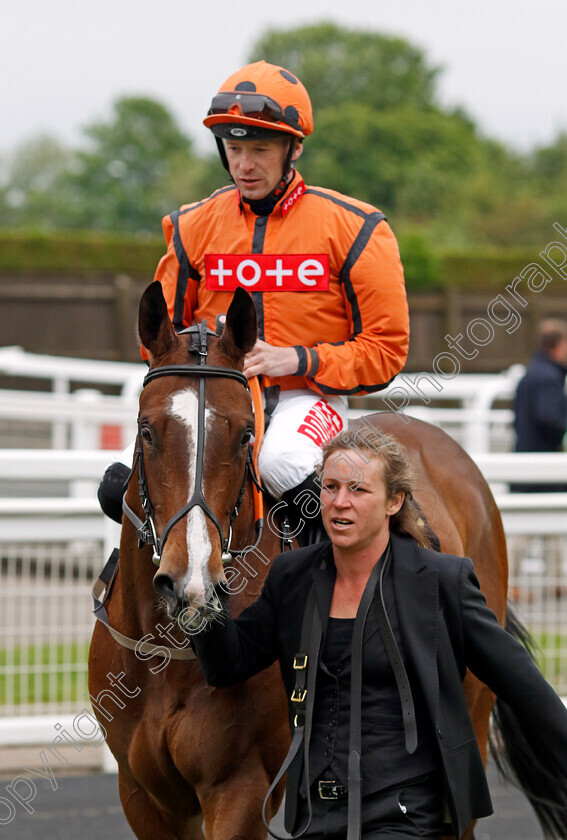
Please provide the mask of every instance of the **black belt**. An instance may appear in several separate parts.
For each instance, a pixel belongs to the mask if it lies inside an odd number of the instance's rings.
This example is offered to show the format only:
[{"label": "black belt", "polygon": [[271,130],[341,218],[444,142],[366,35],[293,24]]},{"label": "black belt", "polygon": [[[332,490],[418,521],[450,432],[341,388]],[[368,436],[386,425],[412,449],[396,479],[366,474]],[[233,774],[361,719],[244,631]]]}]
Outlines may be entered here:
[{"label": "black belt", "polygon": [[333,780],[319,780],[317,784],[317,790],[319,797],[323,800],[335,800],[342,799],[348,796],[348,788],[344,785],[340,784]]}]

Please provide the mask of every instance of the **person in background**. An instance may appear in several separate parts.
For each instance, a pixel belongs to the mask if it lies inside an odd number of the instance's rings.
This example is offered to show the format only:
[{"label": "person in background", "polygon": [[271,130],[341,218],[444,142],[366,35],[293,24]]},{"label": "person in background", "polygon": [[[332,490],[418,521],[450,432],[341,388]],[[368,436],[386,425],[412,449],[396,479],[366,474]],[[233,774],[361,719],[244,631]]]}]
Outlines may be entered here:
[{"label": "person in background", "polygon": [[[303,151],[303,140],[314,131],[310,95],[297,77],[284,68],[260,61],[244,66],[229,77],[214,96],[204,123],[214,135],[220,158],[232,182],[201,201],[187,205],[165,217],[162,222],[167,248],[154,277],[161,282],[173,325],[178,332],[204,318],[212,329],[223,320],[237,285],[251,293],[258,315],[258,341],[245,360],[244,374],[261,378],[268,423],[258,466],[264,487],[274,499],[284,499],[295,536],[306,545],[321,536],[320,519],[301,520],[298,499],[306,491],[316,492],[313,472],[323,444],[347,426],[347,396],[368,394],[384,388],[404,366],[409,344],[409,318],[402,264],[396,239],[382,212],[367,203],[326,188],[307,185],[295,167]],[[123,485],[128,469],[120,464],[109,467],[98,494],[104,512],[120,521]]]},{"label": "person in background", "polygon": [[[514,403],[515,452],[560,452],[563,448],[563,440],[567,430],[567,396],[565,392],[565,381],[567,374],[567,322],[555,319],[548,319],[541,322],[538,333],[537,349],[527,367],[525,374],[517,386]],[[567,484],[514,484],[511,489],[516,492],[540,492],[567,491]]]}]

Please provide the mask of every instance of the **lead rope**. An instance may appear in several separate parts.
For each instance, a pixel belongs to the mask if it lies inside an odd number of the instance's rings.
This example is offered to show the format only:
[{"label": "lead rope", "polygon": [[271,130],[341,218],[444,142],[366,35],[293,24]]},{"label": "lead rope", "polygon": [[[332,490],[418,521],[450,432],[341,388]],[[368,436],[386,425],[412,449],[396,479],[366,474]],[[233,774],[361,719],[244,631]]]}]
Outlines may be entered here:
[{"label": "lead rope", "polygon": [[373,600],[379,577],[381,582],[386,559],[382,563],[376,563],[366,584],[356,615],[352,638],[350,727],[349,740],[348,775],[348,811],[347,840],[360,840],[361,832],[361,812],[362,804],[360,763],[362,746],[361,737],[362,662],[364,629],[369,610]]},{"label": "lead rope", "polygon": [[[391,559],[391,546],[389,542],[383,561],[375,566],[363,594],[357,615],[353,632],[352,652],[351,701],[351,716],[348,769],[348,830],[346,840],[360,840],[362,819],[362,799],[360,765],[361,749],[362,661],[362,652],[364,627],[370,606],[374,604],[380,633],[397,685],[401,706],[404,729],[406,750],[410,754],[414,753],[417,747],[417,724],[411,688],[405,667],[388,618],[384,600],[383,587],[384,574]],[[378,587],[375,585],[379,574]]]},{"label": "lead rope", "polygon": [[[290,747],[282,765],[269,789],[262,806],[262,817],[264,825],[270,835],[278,840],[295,840],[303,835],[310,826],[312,818],[312,807],[310,793],[309,766],[309,748],[311,733],[318,657],[322,636],[321,618],[317,606],[314,584],[309,593],[303,617],[300,646],[300,652],[295,655],[293,666],[296,673],[296,683],[290,699],[295,705],[294,731]],[[297,834],[280,835],[270,828],[266,816],[266,808],[277,786],[287,771],[299,779],[298,763],[302,744],[303,746],[303,771],[306,788],[308,815],[307,824]],[[294,796],[286,800],[286,827],[295,822],[297,797],[294,789]]]},{"label": "lead rope", "polygon": [[390,545],[380,576],[378,597],[374,599],[374,603],[380,632],[396,682],[402,710],[406,749],[409,754],[413,754],[417,747],[417,723],[411,688],[402,657],[398,647],[388,618],[384,600],[382,580],[387,564],[390,560],[391,550]]}]

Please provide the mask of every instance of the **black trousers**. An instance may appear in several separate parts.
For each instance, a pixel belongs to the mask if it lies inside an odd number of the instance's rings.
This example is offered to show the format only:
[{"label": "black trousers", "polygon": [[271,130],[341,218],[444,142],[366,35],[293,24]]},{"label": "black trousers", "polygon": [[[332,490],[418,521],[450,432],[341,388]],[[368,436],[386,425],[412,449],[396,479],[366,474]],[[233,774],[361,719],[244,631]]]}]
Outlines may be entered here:
[{"label": "black trousers", "polygon": [[[442,840],[443,787],[441,773],[431,773],[363,797],[362,804],[362,840],[386,840],[390,838],[424,838],[428,840]],[[348,803],[346,798],[338,800],[321,800],[315,783],[312,794],[313,815],[311,825],[303,837],[307,840],[346,840],[348,825]],[[296,825],[296,831],[305,825],[307,818],[306,800],[300,798],[300,817]]]}]

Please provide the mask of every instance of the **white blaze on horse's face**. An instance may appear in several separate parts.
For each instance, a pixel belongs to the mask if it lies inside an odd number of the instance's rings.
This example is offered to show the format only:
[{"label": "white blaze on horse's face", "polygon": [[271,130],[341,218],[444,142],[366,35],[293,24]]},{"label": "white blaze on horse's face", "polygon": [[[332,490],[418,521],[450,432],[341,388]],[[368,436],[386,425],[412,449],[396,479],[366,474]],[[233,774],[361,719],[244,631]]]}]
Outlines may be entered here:
[{"label": "white blaze on horse's face", "polygon": [[[208,568],[208,562],[212,548],[207,527],[207,518],[200,507],[195,506],[188,513],[186,519],[186,531],[188,564],[183,582],[183,590],[187,596],[200,597],[204,599],[212,583]],[[191,498],[195,488],[198,430],[198,397],[192,389],[188,388],[173,394],[170,403],[170,414],[183,423],[187,430],[187,440],[188,488],[187,503]],[[205,445],[206,447],[207,430],[214,416],[214,411],[205,405],[204,422]]]}]

